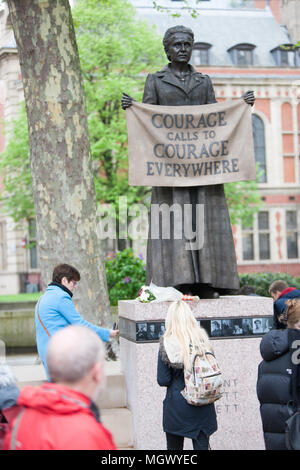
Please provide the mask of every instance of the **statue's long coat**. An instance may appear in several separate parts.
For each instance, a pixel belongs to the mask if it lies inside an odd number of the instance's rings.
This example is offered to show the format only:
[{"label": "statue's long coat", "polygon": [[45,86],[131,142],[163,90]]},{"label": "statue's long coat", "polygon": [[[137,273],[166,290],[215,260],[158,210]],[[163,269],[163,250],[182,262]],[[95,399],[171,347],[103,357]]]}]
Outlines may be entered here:
[{"label": "statue's long coat", "polygon": [[[223,185],[211,185],[207,186],[185,187],[153,187],[151,204],[161,204],[166,203],[169,207],[176,203],[183,208],[184,204],[204,204],[204,244],[201,250],[190,250],[186,249],[189,244],[185,238],[179,240],[174,238],[164,239],[151,239],[151,221],[147,249],[147,262],[146,281],[148,285],[151,280],[158,286],[174,286],[182,284],[208,284],[216,288],[239,289],[235,252],[228,210],[225,198]],[[190,66],[190,75],[185,86],[171,71],[168,65],[162,71],[148,75],[145,85],[143,103],[168,106],[182,106],[207,104],[216,102],[214,91],[210,78],[206,75],[200,73]],[[194,231],[196,231],[194,214],[192,225]]]}]

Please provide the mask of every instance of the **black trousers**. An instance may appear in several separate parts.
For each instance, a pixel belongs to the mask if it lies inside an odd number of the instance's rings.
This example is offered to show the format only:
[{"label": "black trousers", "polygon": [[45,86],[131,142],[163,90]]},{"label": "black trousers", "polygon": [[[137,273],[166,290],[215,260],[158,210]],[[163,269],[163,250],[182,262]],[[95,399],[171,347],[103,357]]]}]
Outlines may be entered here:
[{"label": "black trousers", "polygon": [[[168,433],[166,433],[167,446],[167,450],[183,450],[184,442],[184,436],[180,436]],[[196,439],[192,439],[193,445],[193,449],[196,450],[209,450],[209,438],[206,434],[201,431]]]}]

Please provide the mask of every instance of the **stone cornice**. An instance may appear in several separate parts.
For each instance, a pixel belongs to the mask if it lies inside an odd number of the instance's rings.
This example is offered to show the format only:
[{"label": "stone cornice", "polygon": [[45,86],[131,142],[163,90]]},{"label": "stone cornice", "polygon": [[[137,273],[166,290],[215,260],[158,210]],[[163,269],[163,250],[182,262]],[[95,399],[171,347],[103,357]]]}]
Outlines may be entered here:
[{"label": "stone cornice", "polygon": [[0,60],[1,60],[8,55],[17,55],[18,53],[18,51],[16,47],[8,46],[4,46],[0,47]]}]

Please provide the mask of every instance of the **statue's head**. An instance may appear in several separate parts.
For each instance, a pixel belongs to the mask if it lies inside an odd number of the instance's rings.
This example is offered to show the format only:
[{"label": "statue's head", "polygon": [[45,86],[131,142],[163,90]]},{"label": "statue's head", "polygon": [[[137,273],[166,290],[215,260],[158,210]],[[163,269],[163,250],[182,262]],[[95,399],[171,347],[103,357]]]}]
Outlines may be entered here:
[{"label": "statue's head", "polygon": [[176,37],[184,35],[188,36],[189,40],[193,47],[194,41],[194,35],[193,31],[189,28],[182,25],[177,25],[179,26],[172,27],[168,29],[165,33],[163,40],[163,44],[165,52],[167,56],[168,60],[170,60],[169,49],[170,44],[172,44],[172,43]]}]

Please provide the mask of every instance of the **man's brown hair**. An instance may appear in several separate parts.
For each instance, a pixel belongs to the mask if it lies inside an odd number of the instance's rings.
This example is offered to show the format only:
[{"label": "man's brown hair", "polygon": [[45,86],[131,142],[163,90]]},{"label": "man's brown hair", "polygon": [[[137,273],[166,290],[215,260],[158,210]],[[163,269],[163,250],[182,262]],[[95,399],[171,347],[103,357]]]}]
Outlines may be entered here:
[{"label": "man's brown hair", "polygon": [[67,264],[58,264],[54,269],[52,277],[52,281],[60,284],[64,276],[65,277],[66,277],[69,283],[71,280],[78,281],[80,280],[80,274],[78,270],[72,266]]},{"label": "man's brown hair", "polygon": [[280,280],[276,280],[278,281],[275,281],[270,285],[269,290],[270,293],[274,293],[278,291],[281,292],[287,288],[288,288],[288,284],[284,281]]}]

